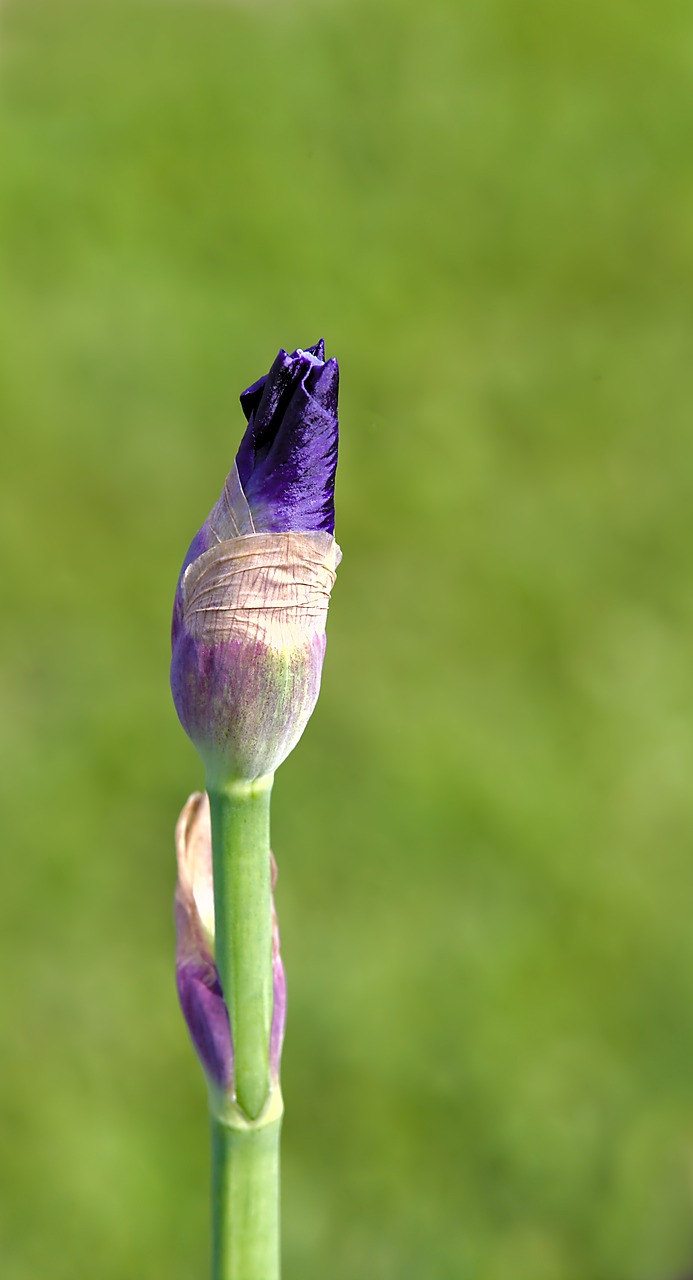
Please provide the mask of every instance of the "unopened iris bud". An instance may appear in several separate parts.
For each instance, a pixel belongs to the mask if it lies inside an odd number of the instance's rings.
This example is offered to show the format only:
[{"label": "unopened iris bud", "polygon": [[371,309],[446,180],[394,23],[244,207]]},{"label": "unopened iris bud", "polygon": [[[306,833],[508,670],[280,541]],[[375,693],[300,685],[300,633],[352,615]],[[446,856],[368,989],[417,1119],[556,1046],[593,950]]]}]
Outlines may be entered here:
[{"label": "unopened iris bud", "polygon": [[[176,938],[176,974],[179,999],[192,1041],[211,1090],[217,1099],[232,1101],[234,1096],[234,1057],[229,1018],[215,963],[215,927],[210,812],[207,794],[197,792],[190,796],[182,811],[176,827],[176,844],[178,871],[175,899]],[[286,990],[276,913],[272,902],[272,942],[273,1006],[269,1058],[271,1083],[274,1088],[278,1080],[286,1010]],[[272,858],[272,889],[276,881],[276,866]]]},{"label": "unopened iris bud", "polygon": [[171,684],[178,717],[203,758],[210,783],[254,779],[274,771],[298,742],[318,698],[325,645],[325,621],[340,552],[334,538],[334,488],[338,441],[338,361],[325,359],[323,342],[290,355],[281,350],[269,373],[243,393],[240,400],[249,423],[219,500],[191,544],[179,578],[173,614]]}]

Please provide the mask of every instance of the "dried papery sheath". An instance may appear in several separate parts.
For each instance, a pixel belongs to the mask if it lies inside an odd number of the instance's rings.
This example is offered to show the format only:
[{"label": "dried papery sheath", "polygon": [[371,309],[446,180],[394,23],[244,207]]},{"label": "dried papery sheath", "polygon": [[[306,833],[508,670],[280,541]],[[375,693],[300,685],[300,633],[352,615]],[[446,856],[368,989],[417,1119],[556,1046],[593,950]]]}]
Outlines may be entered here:
[{"label": "dried papery sheath", "polygon": [[307,351],[280,352],[269,374],[241,396],[249,425],[220,497],[190,547],[181,572],[174,606],[171,681],[175,705],[182,723],[203,758],[211,783],[253,779],[274,771],[297,744],[318,697],[325,642],[326,613],[340,553],[333,536],[334,522],[333,495],[337,453],[337,361],[324,361],[322,344]]},{"label": "dried papery sheath", "polygon": [[235,638],[253,642],[260,641],[281,648],[294,644],[308,632],[323,633],[337,561],[337,545],[331,536],[319,533],[260,533],[222,542],[196,559],[186,570],[181,589],[183,621],[192,637],[206,643],[213,644]]},{"label": "dried papery sheath", "polygon": [[[229,1018],[215,963],[214,938],[215,934],[210,809],[207,794],[196,792],[190,796],[182,811],[176,827],[176,845],[178,872],[175,896],[176,942],[176,974],[179,999],[192,1041],[213,1095],[218,1100],[234,1100],[234,1060]],[[286,1009],[286,989],[276,914],[272,901],[272,960],[274,996],[270,1043],[270,1071],[273,1084],[278,1082]],[[272,858],[272,889],[276,882],[276,866]]]}]

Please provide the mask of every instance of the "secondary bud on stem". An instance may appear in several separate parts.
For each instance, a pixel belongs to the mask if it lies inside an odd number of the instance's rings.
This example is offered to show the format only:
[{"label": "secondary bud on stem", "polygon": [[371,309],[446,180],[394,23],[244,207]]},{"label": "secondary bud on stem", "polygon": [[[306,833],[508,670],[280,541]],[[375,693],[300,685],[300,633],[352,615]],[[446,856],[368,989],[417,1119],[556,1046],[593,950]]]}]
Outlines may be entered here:
[{"label": "secondary bud on stem", "polygon": [[[179,999],[192,1041],[213,1095],[219,1102],[233,1102],[235,1091],[233,1046],[228,1013],[215,962],[215,928],[210,811],[207,794],[197,792],[190,796],[181,813],[176,829],[176,845],[178,874],[175,897],[176,937],[176,974]],[[273,1088],[278,1082],[286,1009],[286,990],[276,914],[272,900],[272,948],[273,1004],[269,1054],[270,1076]],[[276,866],[272,858],[272,889],[276,881]]]},{"label": "secondary bud on stem", "polygon": [[334,538],[333,490],[337,458],[338,423],[337,416],[338,369],[336,360],[325,361],[322,342],[308,351],[280,352],[269,374],[240,396],[249,424],[220,498],[190,546],[179,580],[173,609],[171,686],[179,718],[204,760],[209,783],[254,779],[275,771],[299,740],[318,697],[325,644],[326,613],[340,553]]}]

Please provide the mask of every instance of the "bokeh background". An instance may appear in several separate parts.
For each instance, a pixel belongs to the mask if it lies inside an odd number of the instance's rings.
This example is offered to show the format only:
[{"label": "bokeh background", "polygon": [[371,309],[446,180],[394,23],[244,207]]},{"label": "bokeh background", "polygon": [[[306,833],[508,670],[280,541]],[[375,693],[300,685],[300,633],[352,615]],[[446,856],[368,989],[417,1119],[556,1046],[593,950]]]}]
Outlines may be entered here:
[{"label": "bokeh background", "polygon": [[277,353],[324,337],[343,368],[337,534],[345,552],[331,611],[323,695],[304,740],[277,777],[272,823],[291,1014],[285,1054],[284,1251],[286,1280],[678,1280],[693,1267],[693,434],[693,12],[683,0],[526,0],[245,0],[1,0],[0,12],[0,1270],[3,1280],[202,1280],[208,1268],[206,1097],[175,1001],[172,958],[173,822],[203,772],[174,715],[168,689],[170,604],[183,551],[217,495],[244,425],[237,397]]}]

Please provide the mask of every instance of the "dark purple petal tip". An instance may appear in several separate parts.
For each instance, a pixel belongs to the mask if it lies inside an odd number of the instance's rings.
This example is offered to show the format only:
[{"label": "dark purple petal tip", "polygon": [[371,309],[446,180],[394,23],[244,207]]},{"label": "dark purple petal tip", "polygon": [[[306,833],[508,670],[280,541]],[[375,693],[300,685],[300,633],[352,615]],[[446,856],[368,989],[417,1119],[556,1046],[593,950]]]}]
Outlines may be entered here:
[{"label": "dark purple petal tip", "polygon": [[236,457],[239,476],[258,532],[334,532],[334,488],[338,449],[338,401],[339,371],[336,359],[326,360],[322,338],[315,346],[289,354],[281,349],[269,372],[246,390],[239,399],[249,423]]}]

